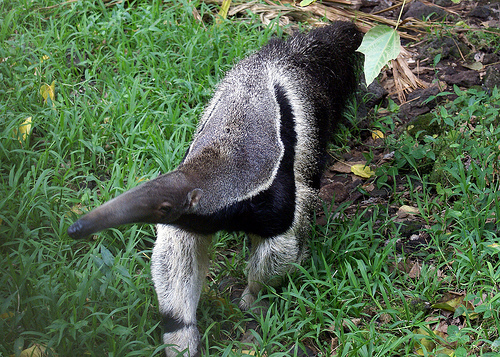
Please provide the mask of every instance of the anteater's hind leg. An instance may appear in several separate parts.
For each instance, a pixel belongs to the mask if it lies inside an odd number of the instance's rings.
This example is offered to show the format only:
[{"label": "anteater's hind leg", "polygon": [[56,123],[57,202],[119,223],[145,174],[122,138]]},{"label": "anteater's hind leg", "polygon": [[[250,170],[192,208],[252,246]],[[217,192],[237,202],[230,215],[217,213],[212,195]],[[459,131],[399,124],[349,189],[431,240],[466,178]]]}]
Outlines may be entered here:
[{"label": "anteater's hind leg", "polygon": [[315,195],[315,191],[304,185],[297,183],[297,196],[295,208],[294,219],[292,226],[283,234],[268,238],[264,238],[254,235],[249,235],[251,242],[251,252],[247,267],[248,284],[243,293],[240,303],[241,310],[249,310],[254,303],[263,284],[271,286],[277,286],[282,282],[282,278],[293,269],[293,264],[300,264],[307,253],[306,244],[308,240],[311,228],[311,221],[314,211]]},{"label": "anteater's hind leg", "polygon": [[180,355],[176,351],[186,351],[185,356],[199,356],[199,334],[196,321],[196,311],[208,267],[208,260],[207,247],[211,240],[207,236],[193,233],[168,225],[157,225],[158,235],[153,252],[151,269],[155,287],[158,297],[160,312],[163,316],[164,322],[164,342],[176,345],[165,349],[167,357]]},{"label": "anteater's hind leg", "polygon": [[252,251],[247,266],[248,283],[242,295],[239,307],[243,310],[249,310],[255,302],[260,291],[264,284],[271,286],[278,286],[282,281],[283,276],[293,268],[292,263],[300,263],[303,255],[302,247],[297,238],[292,232],[286,232],[285,234],[270,238],[263,238],[254,235],[250,235]]}]

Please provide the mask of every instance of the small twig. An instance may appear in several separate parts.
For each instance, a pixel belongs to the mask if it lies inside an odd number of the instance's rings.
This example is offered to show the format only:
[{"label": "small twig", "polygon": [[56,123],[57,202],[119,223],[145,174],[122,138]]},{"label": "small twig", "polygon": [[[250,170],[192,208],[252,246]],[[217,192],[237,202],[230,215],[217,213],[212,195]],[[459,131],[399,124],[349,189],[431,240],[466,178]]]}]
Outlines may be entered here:
[{"label": "small twig", "polygon": [[393,10],[401,6],[403,4],[401,3],[397,4],[396,4],[384,9],[374,12],[370,13],[373,15],[379,15],[379,14]]},{"label": "small twig", "polygon": [[465,61],[465,58],[457,42],[453,37],[452,39],[457,49],[458,50],[463,61]]},{"label": "small twig", "polygon": [[397,30],[399,25],[400,25],[401,21],[401,17],[404,9],[405,3],[406,5],[406,0],[403,0],[403,3],[401,5],[401,9],[398,16],[397,22],[395,28],[395,30]]},{"label": "small twig", "polygon": [[500,36],[500,32],[496,31],[494,31],[478,28],[467,28],[469,29],[461,28],[457,28],[459,29],[454,29],[454,31],[459,32],[477,31],[481,31],[487,33],[493,34],[499,36]]},{"label": "small twig", "polygon": [[449,13],[453,14],[457,16],[459,16],[461,15],[457,12],[452,10],[451,11],[449,7],[445,7],[437,5],[433,3],[423,0],[421,0],[422,3],[428,6],[431,6],[436,7]]}]

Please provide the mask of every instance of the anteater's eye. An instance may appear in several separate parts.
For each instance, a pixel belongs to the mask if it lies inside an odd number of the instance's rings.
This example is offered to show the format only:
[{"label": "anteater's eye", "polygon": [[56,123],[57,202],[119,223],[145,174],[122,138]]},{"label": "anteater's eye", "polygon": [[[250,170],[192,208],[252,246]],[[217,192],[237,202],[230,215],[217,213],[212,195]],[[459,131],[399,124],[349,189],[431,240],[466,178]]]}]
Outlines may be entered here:
[{"label": "anteater's eye", "polygon": [[164,202],[160,205],[159,209],[162,213],[162,214],[166,215],[170,213],[172,210],[172,205],[168,202]]}]

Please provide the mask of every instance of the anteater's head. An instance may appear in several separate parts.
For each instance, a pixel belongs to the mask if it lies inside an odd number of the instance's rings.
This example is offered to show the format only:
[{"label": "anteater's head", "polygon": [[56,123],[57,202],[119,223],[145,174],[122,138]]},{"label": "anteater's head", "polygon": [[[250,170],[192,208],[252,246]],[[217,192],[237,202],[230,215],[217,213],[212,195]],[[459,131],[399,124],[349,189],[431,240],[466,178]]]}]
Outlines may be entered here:
[{"label": "anteater's head", "polygon": [[109,228],[131,223],[162,223],[166,224],[174,222],[184,213],[192,212],[198,203],[203,193],[201,189],[196,187],[181,171],[174,171],[140,185],[124,193],[86,214],[69,227],[68,234],[74,238],[83,238],[99,231]]}]

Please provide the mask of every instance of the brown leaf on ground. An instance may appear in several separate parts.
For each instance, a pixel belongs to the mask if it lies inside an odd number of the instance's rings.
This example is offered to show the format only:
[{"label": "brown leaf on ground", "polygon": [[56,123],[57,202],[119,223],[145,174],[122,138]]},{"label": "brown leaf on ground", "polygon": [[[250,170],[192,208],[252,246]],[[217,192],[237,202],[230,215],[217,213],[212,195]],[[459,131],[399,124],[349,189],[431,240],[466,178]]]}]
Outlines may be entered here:
[{"label": "brown leaf on ground", "polygon": [[421,266],[419,262],[414,262],[413,265],[410,270],[408,274],[409,277],[412,278],[417,278],[417,280],[420,276]]},{"label": "brown leaf on ground", "polygon": [[350,164],[346,162],[342,161],[338,161],[328,169],[341,173],[351,173],[351,168],[352,164],[357,164],[362,162],[354,162]]}]

